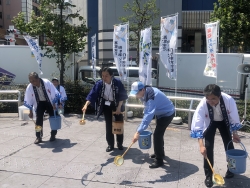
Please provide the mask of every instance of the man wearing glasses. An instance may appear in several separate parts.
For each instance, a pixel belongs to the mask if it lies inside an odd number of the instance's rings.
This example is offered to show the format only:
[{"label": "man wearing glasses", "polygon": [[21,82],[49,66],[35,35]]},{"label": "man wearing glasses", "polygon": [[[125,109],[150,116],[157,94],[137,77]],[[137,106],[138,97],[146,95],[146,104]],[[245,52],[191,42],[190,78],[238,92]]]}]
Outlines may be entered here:
[{"label": "man wearing glasses", "polygon": [[[229,142],[230,142],[228,149],[234,149],[233,143],[231,141],[240,142],[240,139],[237,132],[242,126],[240,121],[236,104],[234,99],[230,96],[225,93],[221,92],[220,87],[214,84],[210,84],[205,87],[204,92],[205,97],[201,101],[198,106],[194,114],[191,127],[191,137],[198,138],[198,141],[201,153],[204,157],[204,169],[206,178],[205,180],[205,184],[208,188],[213,186],[212,175],[212,171],[209,166],[207,159],[208,158],[213,167],[214,159],[213,155],[214,143],[214,139],[217,127],[219,129],[224,145],[225,150],[227,150],[227,146]],[[227,170],[225,178],[231,178],[235,175],[228,170]],[[203,140],[206,140],[204,145]]]}]

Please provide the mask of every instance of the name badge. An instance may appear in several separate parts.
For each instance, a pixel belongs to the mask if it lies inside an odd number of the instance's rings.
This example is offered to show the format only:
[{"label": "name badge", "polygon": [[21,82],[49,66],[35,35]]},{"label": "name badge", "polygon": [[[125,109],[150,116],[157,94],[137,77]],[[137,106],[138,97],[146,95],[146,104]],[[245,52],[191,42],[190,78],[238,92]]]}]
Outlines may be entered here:
[{"label": "name badge", "polygon": [[111,102],[110,104],[110,101],[105,101],[105,105],[110,106]]}]

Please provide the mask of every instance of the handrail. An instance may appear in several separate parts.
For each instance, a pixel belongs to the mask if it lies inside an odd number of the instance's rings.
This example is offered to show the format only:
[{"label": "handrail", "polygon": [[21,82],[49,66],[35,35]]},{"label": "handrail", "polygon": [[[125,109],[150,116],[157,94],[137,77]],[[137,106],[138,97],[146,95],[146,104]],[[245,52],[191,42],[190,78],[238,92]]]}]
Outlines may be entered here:
[{"label": "handrail", "polygon": [[18,90],[0,90],[0,94],[3,93],[15,93],[13,94],[17,93],[18,94],[18,98],[16,101],[15,99],[9,100],[1,100],[0,98],[0,102],[17,102],[18,103],[18,107],[21,106],[21,92]]},{"label": "handrail", "polygon": [[[190,131],[191,127],[191,123],[192,113],[196,112],[195,111],[195,109],[193,109],[193,101],[201,101],[202,99],[203,98],[199,98],[183,97],[167,96],[169,99],[176,100],[189,100],[190,102],[189,108],[188,109],[186,108],[175,108],[176,111],[181,111],[188,112],[188,128]],[[128,103],[128,99],[127,98],[125,105],[125,113],[124,118],[126,122],[127,120],[127,113],[128,107],[144,108],[144,105],[142,104],[134,104]],[[129,95],[129,97],[134,97],[136,96]]]}]

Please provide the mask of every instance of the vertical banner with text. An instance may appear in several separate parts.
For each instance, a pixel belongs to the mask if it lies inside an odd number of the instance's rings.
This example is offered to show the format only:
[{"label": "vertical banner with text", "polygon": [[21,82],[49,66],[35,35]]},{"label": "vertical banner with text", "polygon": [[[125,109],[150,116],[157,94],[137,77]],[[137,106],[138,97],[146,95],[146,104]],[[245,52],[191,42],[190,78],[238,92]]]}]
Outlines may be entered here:
[{"label": "vertical banner with text", "polygon": [[159,50],[160,59],[163,64],[167,70],[167,76],[171,79],[175,80],[177,76],[177,70],[176,51],[176,47],[178,31],[178,22],[177,24],[178,19],[178,15],[173,15],[175,16],[170,16],[163,18],[162,16],[161,21],[161,36]]},{"label": "vertical banner with text", "polygon": [[91,39],[91,47],[92,61],[93,76],[94,81],[96,78],[96,34],[92,36]]},{"label": "vertical banner with text", "polygon": [[127,75],[128,57],[128,24],[119,24],[121,25],[116,25],[114,26],[113,41],[113,51],[114,61],[115,61],[118,72],[121,79],[121,80],[126,81],[127,79]]},{"label": "vertical banner with text", "polygon": [[139,51],[140,49],[139,68],[139,79],[143,84],[148,85],[152,85],[151,73],[152,67],[152,28],[150,27],[141,31],[140,42],[140,46]]},{"label": "vertical banner with text", "polygon": [[207,53],[206,66],[204,70],[204,75],[206,76],[213,77],[217,78],[217,58],[218,40],[218,26],[219,22],[215,22],[213,23],[209,23],[205,24],[206,37],[207,47]]},{"label": "vertical banner with text", "polygon": [[42,63],[42,56],[43,56],[41,52],[40,48],[38,44],[38,39],[35,39],[28,35],[24,36],[26,35],[23,36],[31,50],[31,51],[35,57],[38,64],[39,70],[40,70],[40,74],[43,74],[41,67]]}]

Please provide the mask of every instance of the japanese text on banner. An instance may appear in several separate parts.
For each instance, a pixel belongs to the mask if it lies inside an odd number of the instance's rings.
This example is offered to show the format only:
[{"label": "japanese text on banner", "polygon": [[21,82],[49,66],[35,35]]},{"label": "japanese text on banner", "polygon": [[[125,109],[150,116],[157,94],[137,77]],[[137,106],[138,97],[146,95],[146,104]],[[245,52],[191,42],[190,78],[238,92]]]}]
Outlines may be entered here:
[{"label": "japanese text on banner", "polygon": [[128,47],[127,43],[128,35],[128,24],[126,24],[122,25],[114,26],[113,43],[113,54],[116,65],[120,78],[125,81],[127,80],[127,75],[128,57]]},{"label": "japanese text on banner", "polygon": [[43,74],[42,71],[41,67],[42,63],[42,56],[43,56],[41,52],[40,47],[38,45],[38,39],[33,39],[31,36],[27,35],[28,36],[23,36],[26,41],[28,44],[31,50],[31,51],[34,55],[38,64],[39,70],[40,70],[40,74]]},{"label": "japanese text on banner", "polygon": [[167,70],[167,76],[171,79],[176,79],[177,75],[176,68],[176,54],[175,56],[176,50],[176,44],[178,32],[177,25],[178,15],[175,15],[175,16],[163,18],[161,18],[161,37],[159,51],[161,61]]},{"label": "japanese text on banner", "polygon": [[217,77],[217,58],[216,53],[217,55],[217,51],[218,27],[218,22],[214,22],[214,23],[205,24],[206,35],[207,47],[207,53],[206,66],[204,70],[204,75],[206,76],[213,77]]},{"label": "japanese text on banner", "polygon": [[143,84],[147,85],[151,85],[152,83],[151,75],[152,63],[152,31],[151,27],[150,27],[141,31],[140,46],[139,72],[139,79]]},{"label": "japanese text on banner", "polygon": [[96,78],[96,34],[92,36],[91,39],[91,47],[92,51],[91,49],[92,57],[92,62],[93,76],[94,81]]}]

